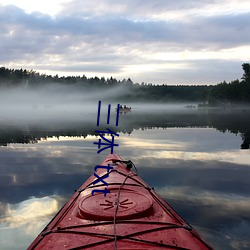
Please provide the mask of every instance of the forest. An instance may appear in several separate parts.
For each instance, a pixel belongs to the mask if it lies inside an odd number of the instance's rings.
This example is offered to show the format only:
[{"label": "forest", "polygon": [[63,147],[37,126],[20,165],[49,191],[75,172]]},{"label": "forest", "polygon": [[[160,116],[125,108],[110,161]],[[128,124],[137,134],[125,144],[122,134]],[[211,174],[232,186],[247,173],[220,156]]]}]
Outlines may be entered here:
[{"label": "forest", "polygon": [[237,79],[230,82],[225,81],[214,85],[171,85],[165,84],[159,85],[155,85],[151,83],[134,83],[130,78],[121,80],[118,80],[112,77],[106,79],[103,77],[92,77],[88,78],[84,75],[80,76],[64,76],[60,77],[57,75],[54,76],[45,74],[41,74],[33,70],[19,69],[11,69],[3,67],[0,67],[0,88],[13,88],[18,87],[30,89],[35,89],[41,87],[48,86],[52,84],[64,85],[79,89],[79,91],[87,92],[91,90],[97,90],[99,91],[117,88],[121,92],[117,95],[114,95],[113,100],[129,101],[134,102],[138,101],[159,102],[175,102],[179,101],[188,102],[199,102],[201,106],[216,106],[238,104],[250,104],[250,63],[242,63],[243,75],[241,79]]}]

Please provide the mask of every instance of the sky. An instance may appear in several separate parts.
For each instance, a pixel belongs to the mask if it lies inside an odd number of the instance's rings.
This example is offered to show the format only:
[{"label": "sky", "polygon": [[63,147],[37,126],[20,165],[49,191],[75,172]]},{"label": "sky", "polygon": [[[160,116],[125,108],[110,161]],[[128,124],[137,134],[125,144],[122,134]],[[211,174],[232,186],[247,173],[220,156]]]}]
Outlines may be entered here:
[{"label": "sky", "polygon": [[63,76],[111,77],[119,79],[130,78],[135,82],[144,82],[156,84],[216,84],[225,80],[230,81],[241,78],[243,74],[241,65],[246,62],[250,62],[250,0],[244,0],[224,0],[128,0],[124,1],[112,0],[45,0],[41,1],[27,0],[0,0],[0,67],[19,69],[32,69],[40,73]]}]

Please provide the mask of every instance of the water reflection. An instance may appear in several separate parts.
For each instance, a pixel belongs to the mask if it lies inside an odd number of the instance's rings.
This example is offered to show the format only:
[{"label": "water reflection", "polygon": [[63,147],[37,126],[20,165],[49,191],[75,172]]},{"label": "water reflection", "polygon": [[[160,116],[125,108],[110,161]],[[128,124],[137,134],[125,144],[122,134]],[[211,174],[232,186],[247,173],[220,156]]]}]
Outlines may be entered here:
[{"label": "water reflection", "polygon": [[50,196],[52,197],[35,198],[31,198],[16,204],[4,204],[3,214],[0,218],[0,241],[2,245],[3,249],[23,249],[25,245],[28,246],[30,242],[30,239],[36,237],[37,233],[37,230],[42,230],[46,224],[47,220],[52,218],[62,205],[59,201],[60,201],[60,197]]},{"label": "water reflection", "polygon": [[[36,198],[34,197],[16,204],[7,204],[4,210],[5,212],[5,217],[2,219],[0,221],[3,225],[7,225],[12,228],[14,228],[29,224],[32,222],[32,226],[36,220],[41,223],[42,219],[43,218],[52,215],[57,212],[59,208],[57,200],[52,196],[50,197]],[[26,227],[25,233],[32,233],[32,230],[30,230],[30,227]]]},{"label": "water reflection", "polygon": [[[200,110],[196,109],[192,110],[179,109],[175,110],[156,109],[146,110],[143,111],[135,108],[135,110],[131,113],[124,115],[120,115],[119,128],[114,125],[114,123],[109,126],[114,132],[119,132],[127,134],[131,134],[135,130],[140,129],[163,128],[173,128],[208,127],[216,129],[223,133],[227,131],[241,136],[242,140],[240,143],[239,148],[248,149],[250,144],[250,109],[242,110]],[[41,120],[36,120],[26,121],[18,120],[18,122],[11,120],[0,121],[0,145],[6,146],[12,143],[37,143],[39,140],[54,137],[66,136],[79,137],[79,136],[86,137],[89,135],[95,135],[93,127],[96,123],[96,113],[81,113],[81,115],[74,116],[72,120],[69,119],[65,120],[53,118]],[[102,124],[99,128],[105,130],[107,125]],[[111,116],[111,121],[115,121],[115,115],[114,113],[112,118]],[[106,120],[106,117],[102,116],[103,120]]]},{"label": "water reflection", "polygon": [[[250,249],[250,196],[249,180],[250,176],[250,157],[249,150],[239,150],[242,143],[242,132],[246,134],[250,124],[247,117],[244,122],[235,116],[226,117],[220,114],[208,115],[205,111],[199,114],[195,111],[184,115],[180,112],[174,113],[167,113],[163,117],[159,114],[140,114],[132,113],[121,117],[119,131],[125,132],[120,134],[118,152],[124,159],[130,159],[136,164],[140,176],[150,185],[189,222],[217,249]],[[93,171],[93,167],[102,161],[106,153],[97,154],[97,147],[92,143],[98,139],[94,134],[93,124],[77,122],[73,123],[50,123],[47,128],[36,125],[26,127],[26,132],[22,129],[11,128],[1,131],[1,139],[4,133],[7,146],[0,148],[0,240],[2,249],[22,249],[26,248],[52,216]],[[33,138],[38,143],[30,144],[21,144],[14,138],[21,138],[24,134]]]}]

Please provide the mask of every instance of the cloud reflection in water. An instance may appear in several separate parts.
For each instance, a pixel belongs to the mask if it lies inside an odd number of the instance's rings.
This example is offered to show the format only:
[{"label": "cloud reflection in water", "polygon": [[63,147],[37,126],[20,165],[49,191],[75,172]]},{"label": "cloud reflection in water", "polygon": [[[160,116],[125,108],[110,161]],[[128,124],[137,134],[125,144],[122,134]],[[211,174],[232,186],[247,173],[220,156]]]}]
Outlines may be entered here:
[{"label": "cloud reflection in water", "polygon": [[24,244],[28,245],[40,232],[44,227],[47,223],[47,221],[51,219],[61,206],[60,197],[54,196],[38,198],[34,197],[16,204],[5,204],[5,210],[4,214],[0,218],[0,241],[4,249],[22,249]]},{"label": "cloud reflection in water", "polygon": [[[250,220],[249,216],[250,206],[249,196],[250,190],[249,186],[250,172],[249,164],[250,160],[249,152],[237,150],[242,138],[229,133],[222,133],[214,129],[206,128],[170,128],[160,129],[134,130],[131,135],[121,134],[119,138],[119,147],[116,151],[125,159],[130,159],[135,163],[140,175],[150,186],[154,186],[157,191],[191,224],[201,228],[201,232],[219,249],[243,249],[243,244],[249,247],[249,231]],[[88,138],[52,138],[45,141],[41,141],[34,145],[27,145],[13,144],[7,148],[2,148],[0,167],[1,180],[0,185],[1,190],[0,197],[3,202],[0,205],[0,210],[3,215],[0,220],[2,226],[0,239],[11,249],[16,249],[8,241],[16,235],[15,243],[17,250],[29,245],[36,235],[49,220],[50,214],[42,214],[49,208],[55,212],[62,206],[58,204],[58,196],[52,196],[58,194],[68,200],[74,189],[78,188],[92,172],[95,165],[99,164],[106,155],[105,153],[98,155],[97,150],[93,144],[97,137],[93,136]],[[25,223],[25,218],[32,221],[32,223]],[[32,195],[37,198],[28,199]],[[38,226],[35,234],[34,226]],[[35,235],[31,237],[33,229]],[[218,237],[221,233],[222,237]]]}]

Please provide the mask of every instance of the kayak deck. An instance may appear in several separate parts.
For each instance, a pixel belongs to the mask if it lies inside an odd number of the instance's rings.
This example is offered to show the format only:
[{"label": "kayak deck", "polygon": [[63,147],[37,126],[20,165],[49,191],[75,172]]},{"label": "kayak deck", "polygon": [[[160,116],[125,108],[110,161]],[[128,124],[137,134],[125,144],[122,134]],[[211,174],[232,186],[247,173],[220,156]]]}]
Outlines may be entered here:
[{"label": "kayak deck", "polygon": [[[159,195],[131,170],[132,164],[130,161],[125,161],[116,154],[111,154],[98,166],[96,166],[96,171],[90,177],[75,193],[72,197],[38,236],[28,249],[122,249],[185,249],[213,249],[202,240],[198,233],[173,210]],[[99,192],[106,189],[110,191],[110,193]],[[95,189],[100,191],[93,192]]]}]

